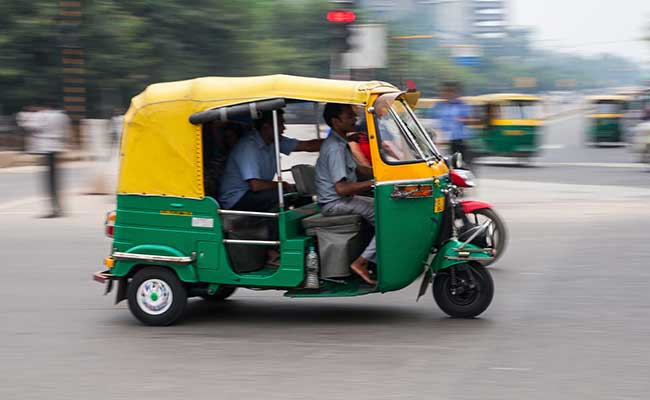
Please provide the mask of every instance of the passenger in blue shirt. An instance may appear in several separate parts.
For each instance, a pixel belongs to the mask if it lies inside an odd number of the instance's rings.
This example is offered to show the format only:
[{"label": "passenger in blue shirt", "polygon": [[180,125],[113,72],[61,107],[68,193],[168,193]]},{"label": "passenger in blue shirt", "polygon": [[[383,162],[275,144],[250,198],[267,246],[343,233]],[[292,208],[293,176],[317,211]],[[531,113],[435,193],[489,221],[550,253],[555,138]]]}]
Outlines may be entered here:
[{"label": "passenger in blue shirt", "polygon": [[[244,135],[231,152],[227,161],[218,196],[218,200],[222,208],[229,209],[251,211],[268,211],[274,209],[278,206],[278,192],[277,181],[272,180],[276,174],[277,168],[275,152],[273,121],[272,112],[264,112],[260,118],[254,121],[255,130]],[[283,154],[287,155],[294,151],[304,151],[315,152],[319,151],[322,140],[318,139],[305,141],[280,136],[280,150]],[[282,109],[278,110],[278,126],[281,136],[285,129]],[[285,182],[283,186],[285,191],[291,191],[293,187]]]},{"label": "passenger in blue shirt", "polygon": [[450,141],[451,154],[458,152],[462,153],[463,157],[467,164],[471,164],[472,154],[467,142],[471,135],[465,125],[471,122],[470,107],[459,98],[461,88],[460,84],[453,82],[448,82],[443,84],[441,91],[441,97],[445,100],[436,104],[430,111],[431,118],[439,120],[441,130],[447,134]]}]

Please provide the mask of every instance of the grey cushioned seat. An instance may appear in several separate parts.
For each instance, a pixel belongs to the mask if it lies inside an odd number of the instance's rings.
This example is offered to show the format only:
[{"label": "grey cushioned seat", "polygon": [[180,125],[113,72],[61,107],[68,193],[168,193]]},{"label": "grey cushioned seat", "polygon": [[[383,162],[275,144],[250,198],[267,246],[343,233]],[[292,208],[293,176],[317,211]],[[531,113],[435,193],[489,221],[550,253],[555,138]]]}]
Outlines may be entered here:
[{"label": "grey cushioned seat", "polygon": [[319,213],[303,219],[302,222],[304,228],[306,229],[322,227],[330,227],[346,225],[360,224],[362,221],[362,216],[355,214],[342,215],[330,216],[325,216]]}]

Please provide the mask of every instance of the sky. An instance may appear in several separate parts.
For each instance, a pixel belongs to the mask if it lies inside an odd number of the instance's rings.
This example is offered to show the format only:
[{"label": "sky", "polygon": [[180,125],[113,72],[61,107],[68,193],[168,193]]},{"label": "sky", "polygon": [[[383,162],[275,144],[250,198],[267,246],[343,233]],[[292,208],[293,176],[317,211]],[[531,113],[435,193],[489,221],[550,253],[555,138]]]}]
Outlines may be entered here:
[{"label": "sky", "polygon": [[650,67],[650,42],[637,41],[644,36],[650,36],[650,0],[508,0],[510,9],[509,24],[517,26],[532,26],[535,31],[533,38],[537,47],[548,48],[587,55],[592,55],[607,52],[633,59],[646,67]]}]

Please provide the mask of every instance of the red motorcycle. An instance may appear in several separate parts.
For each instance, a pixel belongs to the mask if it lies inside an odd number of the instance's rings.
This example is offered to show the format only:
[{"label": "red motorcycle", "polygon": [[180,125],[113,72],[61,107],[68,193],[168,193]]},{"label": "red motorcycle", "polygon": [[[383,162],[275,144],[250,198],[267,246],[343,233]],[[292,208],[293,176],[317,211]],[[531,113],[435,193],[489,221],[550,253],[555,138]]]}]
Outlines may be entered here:
[{"label": "red motorcycle", "polygon": [[[459,240],[475,244],[480,247],[493,249],[494,258],[484,263],[484,265],[490,265],[500,258],[504,252],[507,242],[507,233],[505,224],[501,218],[493,209],[492,205],[486,202],[473,200],[461,200],[464,188],[475,187],[474,176],[468,169],[450,168],[450,176],[451,184],[448,191],[448,196],[453,212],[453,217],[455,222],[456,234]],[[451,164],[457,166],[462,163],[455,160]]]}]

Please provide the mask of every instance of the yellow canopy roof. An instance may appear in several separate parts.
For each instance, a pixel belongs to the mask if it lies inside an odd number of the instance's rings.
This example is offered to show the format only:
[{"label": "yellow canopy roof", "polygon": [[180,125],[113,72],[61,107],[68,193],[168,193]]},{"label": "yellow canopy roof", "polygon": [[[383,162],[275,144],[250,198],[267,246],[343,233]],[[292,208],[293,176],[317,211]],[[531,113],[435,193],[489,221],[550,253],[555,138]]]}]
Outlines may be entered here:
[{"label": "yellow canopy roof", "polygon": [[497,93],[493,94],[487,94],[478,96],[474,96],[475,101],[494,102],[519,101],[539,101],[542,99],[537,96],[525,94],[511,93]]},{"label": "yellow canopy roof", "polygon": [[267,99],[280,98],[322,102],[333,102],[366,105],[371,94],[379,93],[398,92],[399,89],[388,83],[377,81],[347,81],[300,77],[283,75],[253,77],[210,77],[151,85],[133,99],[126,115],[121,146],[121,160],[117,194],[136,194],[163,195],[200,198],[204,197],[201,125],[192,125],[188,118],[194,113],[224,106]]}]

